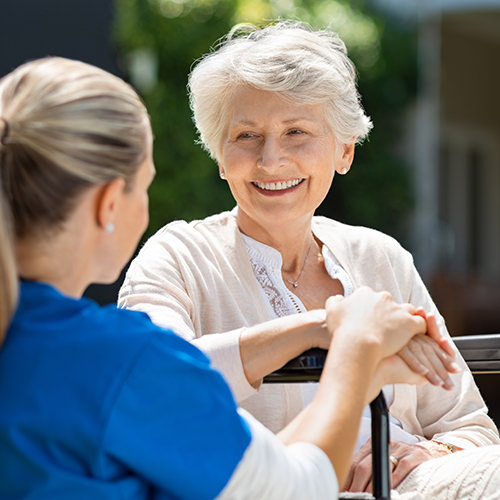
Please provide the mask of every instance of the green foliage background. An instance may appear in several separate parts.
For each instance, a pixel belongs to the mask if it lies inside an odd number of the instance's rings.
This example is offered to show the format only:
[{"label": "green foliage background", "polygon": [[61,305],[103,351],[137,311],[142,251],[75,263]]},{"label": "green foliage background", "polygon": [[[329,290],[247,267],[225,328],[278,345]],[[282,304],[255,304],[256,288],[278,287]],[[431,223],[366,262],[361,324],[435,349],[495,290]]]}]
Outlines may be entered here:
[{"label": "green foliage background", "polygon": [[252,22],[260,25],[278,18],[291,18],[306,21],[317,28],[329,27],[338,32],[345,42],[359,73],[359,85],[364,107],[376,125],[368,141],[357,149],[353,169],[344,177],[337,176],[328,196],[317,212],[345,222],[373,227],[393,235],[404,242],[407,238],[405,225],[412,203],[408,171],[398,154],[401,138],[402,113],[416,94],[416,40],[414,30],[378,13],[368,1],[314,0],[116,0],[116,15],[114,34],[124,74],[129,74],[129,55],[142,49],[153,55],[157,63],[157,79],[152,87],[141,92],[150,112],[155,136],[155,160],[157,176],[150,190],[151,223],[146,237],[171,220],[200,218],[233,207],[235,203],[225,182],[219,179],[216,165],[196,142],[196,135],[189,110],[186,87],[190,66],[237,22]]}]

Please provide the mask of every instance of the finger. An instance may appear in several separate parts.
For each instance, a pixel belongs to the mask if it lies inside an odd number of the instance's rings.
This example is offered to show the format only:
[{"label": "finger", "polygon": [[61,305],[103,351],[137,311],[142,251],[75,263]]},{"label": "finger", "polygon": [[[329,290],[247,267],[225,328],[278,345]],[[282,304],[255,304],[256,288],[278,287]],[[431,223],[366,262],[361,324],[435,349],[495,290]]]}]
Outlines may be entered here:
[{"label": "finger", "polygon": [[[433,340],[426,336],[425,339],[429,348],[429,349],[433,349],[433,353],[446,370],[451,373],[455,373],[459,371],[459,367],[455,361],[455,356],[450,355],[442,349],[441,345],[438,344]],[[451,346],[446,339],[443,340]]]},{"label": "finger", "polygon": [[343,489],[345,491],[349,491],[357,464],[365,457],[371,453],[371,438],[369,438],[354,455],[352,458],[352,462],[351,466],[347,475],[347,479],[345,481]]},{"label": "finger", "polygon": [[351,465],[346,479],[342,488],[342,491],[350,491],[350,486],[351,486],[354,475],[355,469],[353,465]]},{"label": "finger", "polygon": [[[443,336],[440,331],[435,318],[434,314],[428,314],[427,317],[427,334],[431,339],[435,340],[441,349],[443,353],[443,359],[446,359],[444,355],[445,354],[453,360],[455,359],[455,352],[451,342],[448,338]],[[458,365],[457,367],[456,367],[458,372]]]},{"label": "finger", "polygon": [[371,455],[371,437],[362,445],[358,451],[354,454],[352,464],[349,471],[347,478],[344,484],[343,491],[352,491],[352,485],[357,468],[360,463]]},{"label": "finger", "polygon": [[413,312],[412,314],[420,316],[425,319],[426,319],[426,315],[425,311],[423,307],[417,307]]},{"label": "finger", "polygon": [[399,485],[415,467],[419,465],[418,463],[414,463],[406,457],[399,458],[398,461],[397,467],[394,468],[392,472],[391,483],[391,488],[397,488]]},{"label": "finger", "polygon": [[442,335],[440,331],[434,314],[430,313],[426,315],[427,327],[427,334],[430,338],[434,339],[443,350],[450,356],[454,359],[455,357],[455,352],[451,343],[447,338]]},{"label": "finger", "polygon": [[443,387],[446,389],[451,389],[454,385],[449,374],[457,371],[458,367],[451,357],[446,354],[428,337],[423,337],[423,343],[419,345],[422,347],[424,354],[432,365],[434,371],[443,382]]},{"label": "finger", "polygon": [[348,491],[355,492],[365,492],[370,486],[371,481],[372,477],[372,462],[371,453],[365,457],[356,465],[350,487]]},{"label": "finger", "polygon": [[397,467],[393,470],[392,479],[392,487],[395,488],[403,481],[412,470],[422,463],[433,458],[433,456],[425,445],[425,440],[423,443],[411,444],[395,441],[390,441],[390,454],[398,459]]},{"label": "finger", "polygon": [[439,328],[434,314],[430,313],[426,313],[422,306],[415,310],[413,314],[421,317],[426,320],[427,328],[427,335],[431,338],[437,342],[441,349],[454,359],[455,357],[455,352],[451,343],[449,339],[443,336]]},{"label": "finger", "polygon": [[344,296],[339,294],[338,295],[334,295],[329,297],[328,298],[326,301],[325,307],[341,302],[344,298]]},{"label": "finger", "polygon": [[426,375],[430,370],[422,363],[419,360],[413,353],[407,345],[402,350],[398,352],[398,356],[403,360],[412,371],[421,375]]},{"label": "finger", "polygon": [[406,383],[404,384],[420,385],[427,382],[426,378],[422,375],[412,371],[404,361],[397,354],[388,358],[385,358],[379,365],[373,381],[380,383],[381,381],[383,385],[395,384]]},{"label": "finger", "polygon": [[451,389],[453,384],[442,358],[439,354],[444,354],[432,339],[426,336],[419,336],[412,340],[411,345],[408,346],[414,356],[430,370],[425,376],[433,385],[442,386],[447,389]]}]

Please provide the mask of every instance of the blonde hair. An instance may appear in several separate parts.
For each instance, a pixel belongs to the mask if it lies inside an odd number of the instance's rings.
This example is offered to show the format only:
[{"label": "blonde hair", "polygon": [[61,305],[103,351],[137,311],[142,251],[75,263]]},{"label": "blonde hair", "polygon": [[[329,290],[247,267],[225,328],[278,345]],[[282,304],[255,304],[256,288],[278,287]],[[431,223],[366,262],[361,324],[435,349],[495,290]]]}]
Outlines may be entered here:
[{"label": "blonde hair", "polygon": [[191,107],[201,143],[213,158],[218,158],[227,123],[228,107],[233,92],[238,86],[247,85],[262,90],[277,92],[290,99],[307,104],[324,104],[327,119],[336,139],[344,143],[362,142],[372,128],[371,120],[365,115],[356,86],[356,72],[353,64],[348,57],[344,42],[333,32],[326,30],[314,30],[306,23],[291,21],[281,21],[261,29],[247,25],[237,25],[221,42],[216,50],[203,56],[191,72],[188,85]]},{"label": "blonde hair", "polygon": [[85,63],[68,59],[51,57],[37,60],[22,65],[0,80],[0,282],[1,289],[0,306],[0,345],[3,340],[17,302],[18,292],[18,279],[14,253],[14,240],[43,231],[58,230],[74,207],[80,193],[92,186],[106,183],[118,177],[124,178],[128,189],[132,185],[137,169],[146,157],[149,123],[147,111],[135,91],[121,79],[105,71]]}]

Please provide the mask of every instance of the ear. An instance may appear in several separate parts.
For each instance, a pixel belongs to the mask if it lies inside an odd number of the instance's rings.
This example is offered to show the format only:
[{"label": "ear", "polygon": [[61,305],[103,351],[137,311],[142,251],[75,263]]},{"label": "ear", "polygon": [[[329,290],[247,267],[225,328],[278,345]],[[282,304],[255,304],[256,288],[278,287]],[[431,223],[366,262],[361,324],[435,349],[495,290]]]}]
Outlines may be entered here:
[{"label": "ear", "polygon": [[225,179],[225,173],[223,165],[219,162],[218,161],[219,174],[221,179]]},{"label": "ear", "polygon": [[122,178],[117,178],[103,185],[96,200],[96,221],[99,227],[104,230],[110,223],[114,223],[118,212],[125,187],[125,180]]},{"label": "ear", "polygon": [[340,147],[341,151],[340,152],[340,156],[336,163],[336,171],[340,174],[345,175],[349,170],[352,164],[354,156],[355,144],[353,143],[349,143],[347,144],[341,144]]}]

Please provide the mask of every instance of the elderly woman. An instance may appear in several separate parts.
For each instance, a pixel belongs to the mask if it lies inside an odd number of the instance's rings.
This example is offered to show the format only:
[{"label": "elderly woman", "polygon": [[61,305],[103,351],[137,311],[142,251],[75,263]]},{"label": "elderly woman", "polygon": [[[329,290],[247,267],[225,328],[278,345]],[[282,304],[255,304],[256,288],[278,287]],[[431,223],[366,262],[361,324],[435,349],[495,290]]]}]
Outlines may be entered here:
[{"label": "elderly woman", "polygon": [[409,304],[398,304],[386,293],[376,293],[365,287],[347,299],[331,298],[322,319],[335,334],[318,392],[309,408],[288,427],[280,440],[246,412],[239,411],[222,376],[210,367],[208,358],[178,335],[155,326],[143,313],[100,307],[80,295],[91,282],[113,282],[131,255],[148,222],[148,188],[154,176],[151,127],[146,110],[135,92],[121,80],[93,66],[65,59],[48,57],[19,67],[0,82],[0,402],[0,498],[73,499],[269,499],[335,498],[348,470],[363,407],[387,382],[423,383],[423,377],[410,371],[395,355],[414,335],[428,333],[439,342],[440,334],[430,315],[426,321],[421,310]]},{"label": "elderly woman", "polygon": [[[195,65],[189,80],[191,104],[202,144],[217,162],[221,178],[226,181],[237,203],[236,209],[190,223],[177,221],[167,225],[148,241],[130,267],[120,293],[119,306],[146,312],[155,323],[170,327],[206,352],[226,377],[239,403],[275,433],[281,429],[311,401],[315,387],[294,385],[260,385],[262,378],[311,346],[327,347],[330,333],[324,329],[321,308],[331,295],[348,296],[363,285],[390,292],[397,302],[411,302],[435,314],[442,334],[449,337],[444,323],[415,268],[410,254],[391,238],[371,229],[350,226],[313,214],[328,192],[336,173],[346,175],[352,166],[355,146],[367,136],[372,125],[361,106],[355,80],[355,70],[339,37],[328,31],[314,31],[300,23],[280,22],[262,29],[235,30],[215,51],[206,55]],[[420,387],[393,385],[384,388],[390,406],[394,461],[393,484],[397,486],[420,463],[463,449],[499,443],[498,434],[464,361],[457,355],[460,370],[449,378],[446,372],[437,380]],[[356,456],[345,488],[358,491],[370,489],[369,446],[365,443]],[[424,350],[433,360],[439,356],[425,336],[400,355],[411,365],[414,354]],[[366,413],[358,441],[358,448],[369,439],[369,417]],[[441,384],[452,390],[444,395]]]}]

